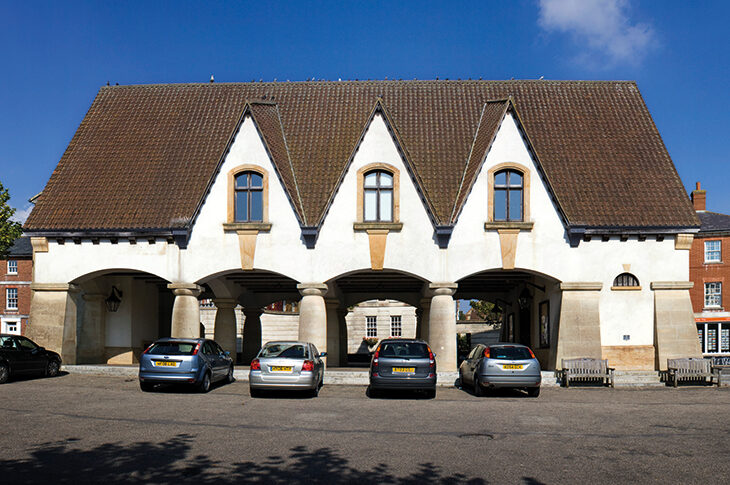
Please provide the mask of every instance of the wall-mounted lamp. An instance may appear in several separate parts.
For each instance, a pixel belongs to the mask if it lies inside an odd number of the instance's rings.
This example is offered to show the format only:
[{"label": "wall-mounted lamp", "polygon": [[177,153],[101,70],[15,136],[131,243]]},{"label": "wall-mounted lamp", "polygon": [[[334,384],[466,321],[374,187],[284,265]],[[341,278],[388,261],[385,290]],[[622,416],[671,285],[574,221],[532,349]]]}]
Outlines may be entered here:
[{"label": "wall-mounted lamp", "polygon": [[109,312],[116,312],[118,309],[121,302],[121,298],[124,294],[113,285],[111,292],[109,296],[105,301],[106,307]]},{"label": "wall-mounted lamp", "polygon": [[519,307],[523,310],[527,308],[529,305],[532,296],[526,286],[522,291],[518,297],[518,303]]}]

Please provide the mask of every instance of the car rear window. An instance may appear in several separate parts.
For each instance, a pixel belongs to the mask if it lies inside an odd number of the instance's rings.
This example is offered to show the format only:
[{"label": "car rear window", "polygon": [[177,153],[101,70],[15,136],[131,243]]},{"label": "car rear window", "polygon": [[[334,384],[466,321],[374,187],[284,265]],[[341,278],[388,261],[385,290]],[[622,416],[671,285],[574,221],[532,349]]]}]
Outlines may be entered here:
[{"label": "car rear window", "polygon": [[269,344],[262,349],[260,355],[261,358],[271,358],[275,357],[286,358],[306,358],[306,349],[304,345],[298,344]]},{"label": "car rear window", "polygon": [[183,342],[161,342],[159,343],[155,343],[147,352],[147,354],[158,355],[192,355],[196,345],[195,343]]},{"label": "car rear window", "polygon": [[497,359],[517,360],[521,360],[532,359],[532,356],[527,348],[521,347],[505,346],[507,347],[490,347],[490,358]]},{"label": "car rear window", "polygon": [[386,342],[381,345],[380,352],[380,357],[409,358],[429,358],[429,349],[426,344],[417,342]]}]

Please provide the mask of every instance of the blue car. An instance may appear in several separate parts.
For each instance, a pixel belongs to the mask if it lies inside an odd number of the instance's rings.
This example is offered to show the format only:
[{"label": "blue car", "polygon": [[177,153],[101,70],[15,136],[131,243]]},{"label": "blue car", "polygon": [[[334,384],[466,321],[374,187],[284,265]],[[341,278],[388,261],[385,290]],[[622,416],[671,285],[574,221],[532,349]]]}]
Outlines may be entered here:
[{"label": "blue car", "polygon": [[202,393],[208,392],[213,382],[223,380],[229,382],[233,381],[234,364],[228,352],[223,350],[215,341],[201,338],[197,339],[164,338],[155,342],[145,350],[140,359],[139,378],[141,390],[146,392],[153,391],[156,384],[188,384],[196,387]]}]

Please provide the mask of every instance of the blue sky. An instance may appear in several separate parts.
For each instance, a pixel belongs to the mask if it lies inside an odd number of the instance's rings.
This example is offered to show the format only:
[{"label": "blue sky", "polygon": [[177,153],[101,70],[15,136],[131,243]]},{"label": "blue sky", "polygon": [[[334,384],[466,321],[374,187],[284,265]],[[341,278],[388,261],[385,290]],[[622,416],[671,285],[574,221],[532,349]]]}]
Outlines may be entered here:
[{"label": "blue sky", "polygon": [[686,188],[690,189],[699,180],[708,192],[708,209],[730,214],[730,178],[726,142],[730,128],[729,77],[730,46],[727,37],[730,1],[543,0],[460,2],[456,1],[250,2],[14,2],[0,1],[0,181],[9,189],[20,219],[29,208],[27,199],[42,190],[100,86],[107,82],[123,84],[208,81],[212,73],[219,83],[256,80],[464,78],[628,79],[636,80]]}]

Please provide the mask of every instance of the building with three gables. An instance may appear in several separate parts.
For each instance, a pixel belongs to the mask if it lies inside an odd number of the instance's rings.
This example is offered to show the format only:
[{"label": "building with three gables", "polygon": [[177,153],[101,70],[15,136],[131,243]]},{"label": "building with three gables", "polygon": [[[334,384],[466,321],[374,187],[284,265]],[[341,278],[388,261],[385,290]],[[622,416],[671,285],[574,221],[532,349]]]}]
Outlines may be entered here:
[{"label": "building with three gables", "polygon": [[261,310],[275,301],[299,301],[298,336],[328,353],[327,365],[343,365],[348,347],[345,317],[349,307],[368,300],[396,300],[415,307],[417,335],[431,343],[440,371],[456,370],[455,298],[497,302],[505,317],[503,339],[530,344],[546,370],[559,366],[563,357],[604,357],[620,369],[664,369],[668,357],[701,356],[689,294],[688,255],[699,221],[635,82],[619,81],[362,81],[102,86],[23,227],[32,240],[35,261],[31,318],[25,333],[44,346],[61,352],[65,362],[133,362],[148,342],[163,336],[197,337],[201,332],[199,299],[211,299],[215,307],[215,338],[224,348],[236,351],[236,306],[242,306],[245,317],[242,360],[247,362],[261,346]]}]

